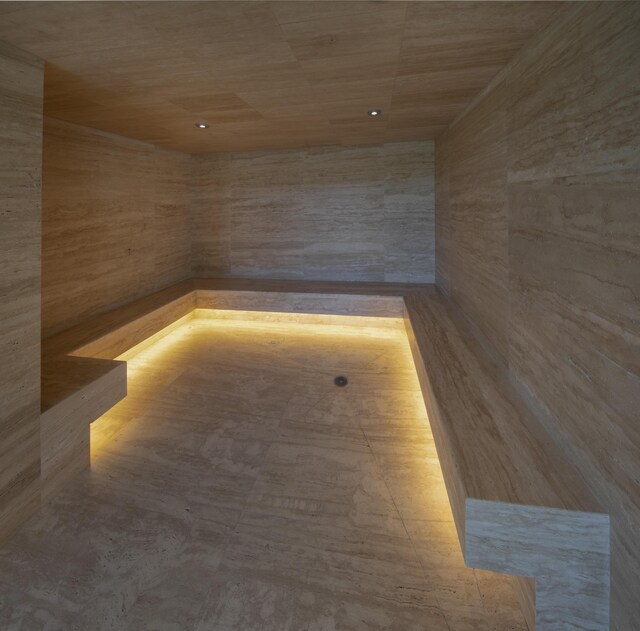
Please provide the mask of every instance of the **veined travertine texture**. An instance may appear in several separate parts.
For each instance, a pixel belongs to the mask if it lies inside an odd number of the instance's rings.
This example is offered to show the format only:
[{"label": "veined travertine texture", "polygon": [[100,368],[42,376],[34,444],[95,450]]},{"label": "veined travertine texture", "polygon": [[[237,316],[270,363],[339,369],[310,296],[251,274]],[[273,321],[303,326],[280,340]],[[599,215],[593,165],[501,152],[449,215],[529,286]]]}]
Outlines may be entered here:
[{"label": "veined travertine texture", "polygon": [[46,118],[44,129],[42,239],[43,276],[42,282],[43,334],[47,336],[110,308],[123,304],[188,277],[190,273],[190,247],[187,204],[187,156],[128,139]]},{"label": "veined travertine texture", "polygon": [[43,333],[46,337],[95,315],[191,276],[215,276],[404,282],[433,282],[435,274],[433,142],[385,144],[372,147],[336,147],[299,151],[188,156],[163,150],[131,140],[46,118],[43,164]]},{"label": "veined travertine texture", "polygon": [[[215,280],[199,279],[179,284],[82,324],[45,341],[44,347],[57,377],[64,353],[112,358],[135,344],[134,355],[151,342],[153,346],[193,317],[224,321],[246,320],[264,324],[278,322],[284,331],[302,319],[308,324],[337,324],[348,313],[351,326],[370,326],[371,316],[390,329],[403,309],[405,326],[427,409],[458,535],[468,566],[525,576],[517,582],[530,624],[542,630],[608,628],[609,578],[609,517],[594,501],[583,482],[522,402],[501,368],[487,356],[450,303],[433,286],[295,281]],[[58,435],[63,431],[70,437],[62,451],[43,445],[49,461],[47,486],[53,493],[87,462],[80,456],[87,447],[81,425],[94,419],[95,402],[122,397],[121,375],[98,384],[105,374],[103,365],[97,365],[93,383],[76,377],[87,372],[83,357],[65,357],[67,380],[45,379],[47,399],[55,406],[45,424]],[[79,398],[88,400],[82,412],[70,415],[66,411]],[[155,353],[154,361],[162,361],[163,355]],[[255,313],[264,307],[269,313]],[[116,372],[121,362],[113,362]]]},{"label": "veined travertine texture", "polygon": [[[0,552],[0,627],[139,631],[177,628],[183,631],[313,630],[367,631],[378,629],[417,631],[527,631],[515,597],[505,577],[465,567],[402,320],[369,318],[326,318],[331,324],[319,324],[319,316],[271,316],[269,321],[193,318],[138,354],[128,355],[130,395],[92,426],[92,466],[46,506]],[[338,373],[348,375],[349,386],[337,389],[333,380]]]},{"label": "veined travertine texture", "polygon": [[195,181],[192,205],[193,274],[197,276],[408,282],[433,282],[435,273],[433,142],[416,142],[378,145],[370,147],[335,147],[265,153],[244,153],[194,156],[192,160]]},{"label": "veined travertine texture", "polygon": [[40,350],[40,190],[41,164],[43,67],[42,62],[0,43],[0,354],[2,358],[0,372],[0,539],[21,523],[39,504],[40,451],[39,446]]},{"label": "veined travertine texture", "polygon": [[460,305],[485,342],[508,368],[508,374],[542,422],[583,476],[597,500],[612,516],[612,628],[621,631],[636,629],[640,618],[640,485],[639,428],[640,392],[640,87],[640,4],[633,2],[577,3],[566,9],[563,17],[529,43],[476,103],[437,144],[437,201],[438,283]]}]

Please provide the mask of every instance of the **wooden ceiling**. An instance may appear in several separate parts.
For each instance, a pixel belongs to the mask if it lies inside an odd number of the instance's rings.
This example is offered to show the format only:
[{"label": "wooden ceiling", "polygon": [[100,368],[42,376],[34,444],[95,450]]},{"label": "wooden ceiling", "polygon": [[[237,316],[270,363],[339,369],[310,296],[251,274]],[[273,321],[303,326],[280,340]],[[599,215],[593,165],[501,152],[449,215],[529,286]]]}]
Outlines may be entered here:
[{"label": "wooden ceiling", "polygon": [[[539,28],[549,22],[558,2],[469,2],[299,1],[283,2],[0,2],[0,39],[46,59],[45,108],[46,115],[190,153],[286,148],[338,144],[358,144],[431,139],[445,127],[473,98]],[[367,109],[382,108],[384,114],[376,119],[367,116]],[[199,131],[194,124],[203,119],[211,128]]]}]

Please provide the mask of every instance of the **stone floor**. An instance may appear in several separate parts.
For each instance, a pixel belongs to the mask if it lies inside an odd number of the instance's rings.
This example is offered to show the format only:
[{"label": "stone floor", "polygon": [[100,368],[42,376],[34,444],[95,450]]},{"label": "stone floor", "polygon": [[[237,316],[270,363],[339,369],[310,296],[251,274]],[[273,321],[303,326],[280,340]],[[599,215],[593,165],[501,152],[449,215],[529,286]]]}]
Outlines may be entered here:
[{"label": "stone floor", "polygon": [[[238,313],[223,320],[201,311],[200,316],[148,347],[129,352],[129,396],[92,426],[92,466],[0,549],[0,629],[11,631],[91,631],[328,630],[526,631],[526,627],[506,577],[465,569],[408,345],[401,321],[287,316],[256,320]],[[346,388],[335,387],[333,378],[341,373],[350,379]]]}]

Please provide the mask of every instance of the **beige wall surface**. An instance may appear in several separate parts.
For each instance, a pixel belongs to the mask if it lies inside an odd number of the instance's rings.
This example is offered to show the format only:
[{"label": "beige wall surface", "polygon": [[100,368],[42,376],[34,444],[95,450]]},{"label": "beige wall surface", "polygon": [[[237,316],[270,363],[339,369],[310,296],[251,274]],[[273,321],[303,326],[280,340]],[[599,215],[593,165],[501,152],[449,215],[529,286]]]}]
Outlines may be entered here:
[{"label": "beige wall surface", "polygon": [[0,537],[4,537],[26,519],[39,505],[40,447],[39,442],[40,386],[40,199],[43,70],[42,63],[0,43],[0,358],[0,515]]},{"label": "beige wall surface", "polygon": [[190,255],[187,172],[188,156],[155,148],[149,145],[46,118],[44,129],[43,172],[43,226],[42,329],[45,336],[74,324],[90,316],[186,278],[190,275]]},{"label": "beige wall surface", "polygon": [[563,17],[529,43],[470,110],[437,143],[437,282],[460,306],[485,342],[504,362],[512,378],[548,430],[557,439],[612,517],[612,629],[632,631],[640,618],[640,601],[637,597],[640,566],[640,208],[640,4],[630,3],[582,3],[569,7]]},{"label": "beige wall surface", "polygon": [[194,187],[191,211],[194,274],[198,276],[218,276],[368,281],[434,282],[435,267],[433,142],[414,142],[349,148],[337,147],[290,151],[193,156]]}]

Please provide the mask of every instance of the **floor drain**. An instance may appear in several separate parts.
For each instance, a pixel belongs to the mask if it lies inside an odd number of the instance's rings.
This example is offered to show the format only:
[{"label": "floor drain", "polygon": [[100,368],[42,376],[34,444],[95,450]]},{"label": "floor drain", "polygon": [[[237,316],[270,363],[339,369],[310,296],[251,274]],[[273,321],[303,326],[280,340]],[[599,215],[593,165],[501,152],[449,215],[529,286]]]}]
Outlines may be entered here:
[{"label": "floor drain", "polygon": [[335,385],[339,387],[343,387],[347,385],[348,381],[346,377],[344,376],[337,376],[334,380]]}]

